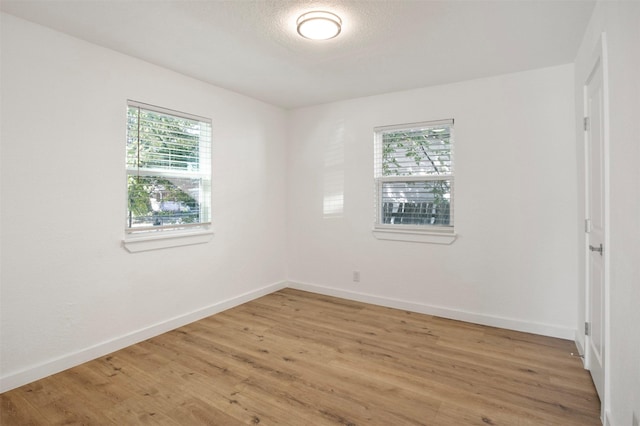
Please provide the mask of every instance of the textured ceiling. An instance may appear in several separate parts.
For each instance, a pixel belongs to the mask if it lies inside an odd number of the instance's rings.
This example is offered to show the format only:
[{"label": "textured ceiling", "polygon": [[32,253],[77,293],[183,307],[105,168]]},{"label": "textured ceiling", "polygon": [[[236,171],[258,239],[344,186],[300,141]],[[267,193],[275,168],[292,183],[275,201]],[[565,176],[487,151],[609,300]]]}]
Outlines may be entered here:
[{"label": "textured ceiling", "polygon": [[[80,38],[278,106],[293,108],[338,100],[465,80],[573,62],[579,44],[594,6],[595,0],[561,0],[335,1],[239,0],[235,1],[143,0],[89,0],[61,1],[1,0],[2,11],[52,28]],[[343,19],[343,31],[337,38],[326,41],[310,41],[297,36],[294,20],[302,13],[316,9],[333,11]]]}]

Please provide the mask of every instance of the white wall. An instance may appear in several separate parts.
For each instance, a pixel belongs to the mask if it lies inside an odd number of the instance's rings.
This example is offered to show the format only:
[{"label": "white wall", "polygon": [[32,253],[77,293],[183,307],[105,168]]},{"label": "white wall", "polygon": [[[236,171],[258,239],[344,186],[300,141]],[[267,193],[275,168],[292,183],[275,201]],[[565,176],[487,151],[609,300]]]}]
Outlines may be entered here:
[{"label": "white wall", "polygon": [[[610,179],[608,187],[610,195],[610,244],[607,248],[610,259],[609,351],[606,356],[608,375],[605,405],[609,424],[616,426],[632,425],[633,411],[640,421],[640,333],[637,328],[640,323],[640,166],[640,69],[640,2],[604,1],[598,3],[586,32],[575,62],[576,128],[580,127],[584,110],[582,93],[584,85],[592,66],[591,60],[602,33],[606,33],[606,43],[608,54],[608,73],[610,129]],[[584,299],[585,257],[579,254],[580,283],[578,320],[581,324],[585,318]],[[579,161],[578,178],[579,189],[578,216],[581,221],[584,217],[584,165]],[[582,132],[578,132],[576,141],[579,159],[584,157],[584,144]],[[581,231],[577,246],[580,254],[584,251],[584,235]],[[584,335],[578,335],[578,341],[584,346]]]},{"label": "white wall", "polygon": [[[301,288],[484,323],[573,339],[576,326],[577,259],[575,255],[576,227],[576,171],[572,64],[545,69],[322,105],[290,112],[288,180],[288,279]],[[371,233],[374,218],[373,169],[373,127],[378,126],[450,118],[455,118],[455,219],[458,238],[451,246],[378,240]],[[336,188],[344,190],[344,207],[340,216],[323,215],[324,196],[336,192]],[[353,270],[361,271],[361,283],[351,282]]]},{"label": "white wall", "polygon": [[[1,150],[2,201],[1,328],[0,378],[2,390],[24,383],[190,321],[284,285],[286,115],[285,111],[7,15],[2,13],[2,117]],[[212,118],[213,122],[213,218],[215,237],[206,244],[132,254],[121,247],[125,219],[126,191],[124,170],[126,99],[131,99]]]}]

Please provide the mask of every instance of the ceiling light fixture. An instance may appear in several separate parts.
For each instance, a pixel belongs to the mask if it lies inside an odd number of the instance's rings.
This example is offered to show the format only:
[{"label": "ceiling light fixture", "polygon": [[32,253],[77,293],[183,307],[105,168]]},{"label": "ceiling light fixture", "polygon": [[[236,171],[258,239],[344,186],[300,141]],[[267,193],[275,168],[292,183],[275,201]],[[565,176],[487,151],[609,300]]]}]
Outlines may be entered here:
[{"label": "ceiling light fixture", "polygon": [[297,20],[297,32],[303,37],[314,40],[325,40],[335,38],[341,31],[342,21],[338,16],[332,13],[323,11],[313,11],[301,15]]}]

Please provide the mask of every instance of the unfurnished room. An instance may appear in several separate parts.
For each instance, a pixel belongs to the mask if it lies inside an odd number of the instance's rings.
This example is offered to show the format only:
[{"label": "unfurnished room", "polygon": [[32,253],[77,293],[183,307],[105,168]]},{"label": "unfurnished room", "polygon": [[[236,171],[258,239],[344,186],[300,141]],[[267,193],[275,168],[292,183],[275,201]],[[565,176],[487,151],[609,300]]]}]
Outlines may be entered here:
[{"label": "unfurnished room", "polygon": [[640,0],[1,0],[0,9],[0,425],[379,425],[640,426],[640,37]]}]

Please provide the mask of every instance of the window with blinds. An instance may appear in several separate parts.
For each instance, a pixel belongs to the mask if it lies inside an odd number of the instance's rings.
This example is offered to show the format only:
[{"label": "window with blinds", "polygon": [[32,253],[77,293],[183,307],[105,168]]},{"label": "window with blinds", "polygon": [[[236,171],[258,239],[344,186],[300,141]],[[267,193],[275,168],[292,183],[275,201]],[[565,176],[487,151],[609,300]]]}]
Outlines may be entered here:
[{"label": "window with blinds", "polygon": [[376,228],[453,231],[453,187],[454,183],[453,166],[453,120],[445,120],[375,128],[375,156]]},{"label": "window with blinds", "polygon": [[210,224],[211,216],[210,208],[211,188],[211,120],[205,118],[129,100],[127,108],[127,126],[126,165],[128,196],[126,223],[126,233],[132,233],[200,227]]}]

